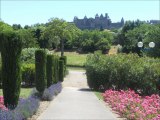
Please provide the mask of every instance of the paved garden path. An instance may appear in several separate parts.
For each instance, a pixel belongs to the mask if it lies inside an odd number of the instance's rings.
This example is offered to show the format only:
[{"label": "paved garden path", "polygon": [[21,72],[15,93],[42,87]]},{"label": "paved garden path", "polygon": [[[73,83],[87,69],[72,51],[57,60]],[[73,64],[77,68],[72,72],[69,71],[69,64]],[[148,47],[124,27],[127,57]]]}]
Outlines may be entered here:
[{"label": "paved garden path", "polygon": [[85,72],[81,71],[75,71],[71,70],[73,71],[69,71],[69,74],[65,79],[63,83],[63,88],[61,93],[52,101],[47,109],[39,116],[38,120],[83,120],[118,120],[117,116],[112,112],[111,111],[104,103],[97,98],[93,92],[91,92],[87,85],[86,76],[85,77]]}]

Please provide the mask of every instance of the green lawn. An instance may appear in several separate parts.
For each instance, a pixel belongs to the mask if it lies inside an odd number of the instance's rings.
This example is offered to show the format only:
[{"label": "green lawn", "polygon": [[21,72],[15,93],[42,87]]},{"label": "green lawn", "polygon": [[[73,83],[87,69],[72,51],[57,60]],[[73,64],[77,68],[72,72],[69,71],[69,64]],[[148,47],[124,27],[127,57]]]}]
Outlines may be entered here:
[{"label": "green lawn", "polygon": [[[21,90],[20,97],[23,98],[27,98],[30,94],[32,90],[32,88],[21,88]],[[1,88],[0,90],[0,96],[2,96],[3,95],[2,90]]]},{"label": "green lawn", "polygon": [[[79,54],[75,52],[64,52],[64,55],[67,56],[67,66],[78,67],[84,67],[84,64],[86,61],[87,54]],[[60,55],[60,52],[56,53]]]}]

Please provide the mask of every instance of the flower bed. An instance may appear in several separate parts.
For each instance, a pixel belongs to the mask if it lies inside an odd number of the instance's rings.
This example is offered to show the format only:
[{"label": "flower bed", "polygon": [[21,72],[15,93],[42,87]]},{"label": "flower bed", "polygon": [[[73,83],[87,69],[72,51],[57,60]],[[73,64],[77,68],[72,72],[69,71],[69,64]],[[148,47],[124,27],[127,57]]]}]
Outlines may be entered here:
[{"label": "flower bed", "polygon": [[104,101],[110,104],[113,110],[117,111],[120,115],[121,116],[126,118],[130,120],[160,120],[160,96],[154,94],[150,96],[143,96],[145,97],[140,96],[133,91],[132,90],[124,91],[123,90],[119,91],[110,90],[106,90],[104,94],[103,93]]},{"label": "flower bed", "polygon": [[4,100],[3,96],[0,96],[0,109],[4,110],[8,110],[7,109],[4,105]]},{"label": "flower bed", "polygon": [[[0,100],[0,120],[23,120],[30,117],[31,116],[36,112],[39,107],[40,101],[39,97],[36,96],[37,94],[36,88],[35,90],[34,88],[30,96],[27,98],[26,99],[20,98],[18,105],[14,110],[8,110],[4,105],[3,101],[3,97],[1,95]],[[45,91],[42,97],[42,100],[52,100],[57,94],[61,92],[62,88],[61,82],[56,83],[58,84],[54,84],[47,89],[45,89]]]}]

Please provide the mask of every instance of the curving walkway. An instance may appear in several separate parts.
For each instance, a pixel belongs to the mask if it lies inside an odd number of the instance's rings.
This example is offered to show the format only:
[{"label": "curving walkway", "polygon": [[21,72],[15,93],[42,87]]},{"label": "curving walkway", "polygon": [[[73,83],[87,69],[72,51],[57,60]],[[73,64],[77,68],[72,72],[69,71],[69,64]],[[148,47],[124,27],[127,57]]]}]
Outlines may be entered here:
[{"label": "curving walkway", "polygon": [[47,109],[42,113],[38,119],[39,120],[118,120],[117,116],[112,112],[110,110],[104,103],[97,98],[93,92],[91,92],[87,85],[86,76],[85,77],[85,72],[75,71],[69,71],[69,74],[65,79],[63,83],[63,88],[61,93],[52,101]]}]

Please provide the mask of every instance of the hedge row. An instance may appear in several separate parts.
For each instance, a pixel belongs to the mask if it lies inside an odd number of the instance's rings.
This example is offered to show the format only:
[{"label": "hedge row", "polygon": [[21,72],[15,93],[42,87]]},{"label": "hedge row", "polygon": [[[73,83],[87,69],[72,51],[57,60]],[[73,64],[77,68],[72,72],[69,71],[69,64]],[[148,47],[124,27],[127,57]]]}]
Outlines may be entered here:
[{"label": "hedge row", "polygon": [[64,61],[59,58],[58,56],[49,54],[50,55],[46,55],[46,54],[45,50],[41,49],[37,50],[36,49],[35,56],[35,72],[36,70],[35,75],[36,75],[35,79],[36,83],[36,88],[39,92],[43,94],[44,91],[46,87],[50,87],[53,84],[58,82],[59,81],[63,82],[64,74]]},{"label": "hedge row", "polygon": [[[34,87],[35,85],[35,64],[23,63],[21,67],[22,75],[22,86],[25,87]],[[47,83],[48,88],[51,84],[56,83],[58,82],[58,76],[54,76],[57,75],[59,74],[55,72],[56,69],[58,67],[56,64],[55,59],[59,58],[58,56],[52,55],[47,55],[47,61],[46,65],[47,69],[46,67],[47,79],[48,80]],[[60,71],[62,71],[62,72],[58,72],[60,73],[64,72],[63,73],[63,77],[61,75],[61,78],[60,77],[59,81],[63,81],[63,79],[62,79],[65,76],[66,68],[66,67],[65,63],[63,68],[59,68]],[[0,64],[0,87],[2,83],[1,74],[1,62]],[[56,66],[57,67],[54,68],[54,66]],[[60,62],[59,63],[60,65]],[[61,70],[62,69],[64,70]]]},{"label": "hedge row", "polygon": [[127,54],[122,54],[106,56],[98,54],[92,54],[87,57],[86,68],[86,70],[88,85],[92,88],[96,90],[103,88],[103,90],[110,89],[110,88],[118,90],[123,89],[125,90],[129,88],[134,90],[138,93],[144,95],[149,95],[154,93],[158,93],[158,90],[160,78],[160,59],[149,58],[147,57],[140,58],[138,55],[134,54],[130,54],[126,55]]}]

